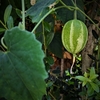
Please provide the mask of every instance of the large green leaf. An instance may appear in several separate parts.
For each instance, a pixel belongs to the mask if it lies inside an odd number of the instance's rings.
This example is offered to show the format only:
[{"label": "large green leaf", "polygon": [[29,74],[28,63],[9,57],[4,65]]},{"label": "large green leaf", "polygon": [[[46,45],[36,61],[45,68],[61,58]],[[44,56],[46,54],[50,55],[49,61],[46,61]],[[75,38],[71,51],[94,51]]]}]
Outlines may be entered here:
[{"label": "large green leaf", "polygon": [[0,51],[0,97],[4,97],[8,100],[41,100],[43,95],[46,93],[46,85],[44,80],[47,76],[47,74],[45,70],[45,67],[43,62],[44,54],[41,48],[41,43],[37,41],[34,34],[30,32],[22,30],[17,27],[15,27],[10,30],[6,31],[5,35],[4,36],[4,41],[7,47],[7,51]]}]

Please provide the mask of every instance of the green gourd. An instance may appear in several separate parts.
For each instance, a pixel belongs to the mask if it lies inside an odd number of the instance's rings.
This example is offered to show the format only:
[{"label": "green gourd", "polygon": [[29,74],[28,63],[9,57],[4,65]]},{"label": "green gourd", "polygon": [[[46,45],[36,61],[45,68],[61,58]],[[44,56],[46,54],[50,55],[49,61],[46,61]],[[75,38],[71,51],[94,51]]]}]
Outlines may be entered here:
[{"label": "green gourd", "polygon": [[72,70],[73,65],[74,65],[75,59],[75,55],[81,51],[85,46],[87,42],[88,38],[88,31],[86,25],[81,21],[76,19],[72,19],[74,20],[71,20],[65,23],[64,27],[63,25],[62,34],[62,41],[63,45],[67,51],[73,54],[73,63],[71,67],[71,68],[70,72],[73,73]]},{"label": "green gourd", "polygon": [[62,42],[67,51],[73,54],[79,53],[85,46],[88,38],[88,31],[86,26],[82,21],[75,19],[68,21],[64,26],[62,32]]}]

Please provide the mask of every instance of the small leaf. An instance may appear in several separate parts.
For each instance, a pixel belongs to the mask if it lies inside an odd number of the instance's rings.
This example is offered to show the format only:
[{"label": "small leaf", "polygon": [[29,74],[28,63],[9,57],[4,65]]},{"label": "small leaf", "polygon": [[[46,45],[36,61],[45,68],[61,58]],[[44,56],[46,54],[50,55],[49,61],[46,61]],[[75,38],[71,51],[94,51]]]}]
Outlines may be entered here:
[{"label": "small leaf", "polygon": [[94,81],[99,87],[100,85],[100,81],[97,79],[95,79]]},{"label": "small leaf", "polygon": [[53,85],[53,81],[52,83],[51,81],[46,84],[47,87],[51,87]]},{"label": "small leaf", "polygon": [[92,30],[92,35],[93,33],[94,38],[98,40],[99,36],[95,30]]},{"label": "small leaf", "polygon": [[95,71],[94,67],[91,67],[90,72],[90,76],[93,75],[95,75]]},{"label": "small leaf", "polygon": [[50,65],[53,65],[54,63],[54,59],[50,56],[49,56],[45,58],[46,62]]},{"label": "small leaf", "polygon": [[82,88],[82,91],[80,92],[79,93],[80,96],[86,96],[86,92],[87,92],[86,88]]},{"label": "small leaf", "polygon": [[51,26],[48,22],[44,21],[43,20],[44,29],[45,27],[46,31],[50,32],[51,30]]},{"label": "small leaf", "polygon": [[99,76],[97,74],[90,76],[90,78],[88,79],[92,80],[97,78]]},{"label": "small leaf", "polygon": [[7,29],[2,28],[0,28],[0,32],[3,32]]},{"label": "small leaf", "polygon": [[46,100],[51,100],[51,96],[49,95],[47,95],[46,98]]},{"label": "small leaf", "polygon": [[94,90],[95,89],[91,88],[91,84],[90,86],[88,86],[87,90],[87,94],[90,96],[92,96],[94,92]]},{"label": "small leaf", "polygon": [[22,22],[19,22],[18,27],[21,29],[23,29],[23,25]]},{"label": "small leaf", "polygon": [[95,98],[96,100],[100,100],[100,93],[98,93]]},{"label": "small leaf", "polygon": [[76,76],[75,78],[79,80],[85,82],[83,81],[88,81],[88,78],[81,76]]},{"label": "small leaf", "polygon": [[45,39],[46,37],[45,43],[46,41],[46,45],[48,48],[48,46],[52,41],[54,37],[54,32],[50,32],[46,33]]},{"label": "small leaf", "polygon": [[99,75],[95,74],[95,70],[94,67],[91,67],[90,71],[90,75],[89,79],[91,80],[97,78],[98,76]]},{"label": "small leaf", "polygon": [[85,71],[84,75],[87,79],[88,77],[88,73],[86,72]]},{"label": "small leaf", "polygon": [[92,87],[95,91],[99,93],[99,86],[96,84],[92,82],[90,83]]},{"label": "small leaf", "polygon": [[16,12],[19,17],[22,18],[21,10],[20,10],[16,8]]},{"label": "small leaf", "polygon": [[7,22],[8,29],[12,29],[10,28],[14,27],[13,19],[12,16],[10,16],[7,21]]},{"label": "small leaf", "polygon": [[4,15],[4,19],[5,25],[10,15],[12,10],[12,6],[10,5],[8,5],[5,10]]},{"label": "small leaf", "polygon": [[54,31],[52,31],[53,27],[53,24],[51,23],[47,23],[46,21],[44,22],[43,22],[46,33],[45,31],[45,38],[46,46],[48,47],[52,40],[53,40],[54,36]]},{"label": "small leaf", "polygon": [[83,81],[82,86],[84,87],[87,83],[87,81]]}]

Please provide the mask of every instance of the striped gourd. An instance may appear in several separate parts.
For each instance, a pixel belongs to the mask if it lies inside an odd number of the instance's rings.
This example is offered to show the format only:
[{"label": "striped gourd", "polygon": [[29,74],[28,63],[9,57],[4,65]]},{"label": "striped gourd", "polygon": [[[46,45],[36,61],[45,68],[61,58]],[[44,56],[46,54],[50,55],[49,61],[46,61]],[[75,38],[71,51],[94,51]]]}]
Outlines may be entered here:
[{"label": "striped gourd", "polygon": [[88,31],[86,26],[82,21],[75,19],[73,20],[71,20],[66,23],[63,28],[62,33],[62,42],[67,51],[71,52],[69,53],[75,54],[79,52],[85,47],[88,37]]}]

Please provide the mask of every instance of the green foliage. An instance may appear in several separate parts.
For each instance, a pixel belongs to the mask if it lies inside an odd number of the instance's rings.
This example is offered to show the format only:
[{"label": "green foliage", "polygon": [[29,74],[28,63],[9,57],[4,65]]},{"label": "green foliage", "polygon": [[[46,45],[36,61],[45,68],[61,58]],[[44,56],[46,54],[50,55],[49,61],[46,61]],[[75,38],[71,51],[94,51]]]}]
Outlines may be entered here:
[{"label": "green foliage", "polygon": [[44,30],[45,43],[44,43],[46,46],[47,48],[49,45],[52,41],[54,37],[54,32],[52,30],[53,26],[52,23],[49,23],[45,21],[43,21],[42,27],[44,27],[45,32]]},{"label": "green foliage", "polygon": [[[1,39],[0,48],[0,77],[1,75],[0,82],[0,100],[2,97],[8,100],[57,100],[62,99],[61,95],[63,95],[63,100],[79,100],[82,96],[85,97],[85,100],[100,100],[100,84],[99,67],[92,68],[87,72],[82,75],[81,60],[84,59],[81,55],[80,58],[77,57],[75,64],[73,68],[74,74],[72,75],[70,74],[69,69],[70,67],[67,68],[68,70],[63,69],[63,71],[61,69],[66,67],[67,63],[72,64],[70,55],[66,55],[70,57],[68,58],[64,55],[66,51],[62,45],[61,34],[62,29],[64,24],[68,21],[74,18],[75,11],[77,11],[77,19],[78,19],[84,22],[87,21],[86,23],[90,24],[89,20],[95,25],[91,18],[85,14],[91,12],[90,8],[91,4],[94,0],[90,2],[85,0],[36,0],[35,5],[31,5],[29,0],[25,0],[25,17],[24,14],[24,10],[22,11],[21,1],[22,0],[0,0],[0,7],[2,11],[0,13],[0,41]],[[100,56],[99,40],[99,36],[94,31],[94,36],[97,40],[95,45],[98,47],[95,52],[98,52],[98,57],[90,55],[90,58],[94,58],[95,66],[99,66]],[[56,26],[55,22],[60,20],[62,22],[60,26]],[[90,9],[85,7],[89,4]],[[100,10],[95,9],[95,12]],[[51,3],[53,5],[50,7]],[[48,78],[47,71],[49,75]],[[25,29],[22,27],[25,26]],[[85,8],[85,12],[84,12],[84,8]],[[59,23],[56,24],[59,25]],[[75,5],[76,2],[76,7]],[[96,68],[96,73],[95,71]],[[62,73],[63,72],[63,76]]]},{"label": "green foliage", "polygon": [[86,84],[87,92],[88,96],[94,95],[93,94],[95,90],[98,94],[100,90],[100,82],[97,78],[98,76],[95,72],[94,66],[93,68],[92,66],[89,73],[85,72],[84,75],[85,76],[76,76],[75,78],[81,81],[82,82],[82,86],[85,87]]}]

